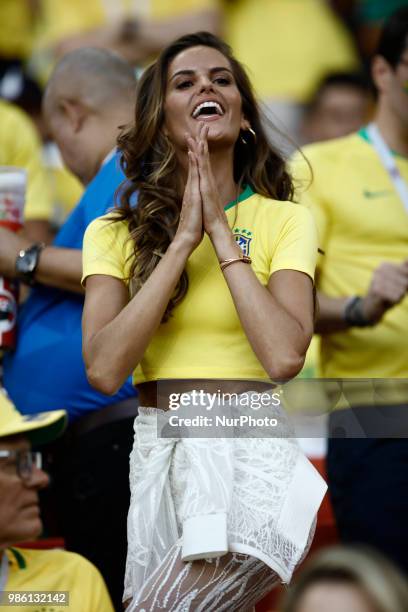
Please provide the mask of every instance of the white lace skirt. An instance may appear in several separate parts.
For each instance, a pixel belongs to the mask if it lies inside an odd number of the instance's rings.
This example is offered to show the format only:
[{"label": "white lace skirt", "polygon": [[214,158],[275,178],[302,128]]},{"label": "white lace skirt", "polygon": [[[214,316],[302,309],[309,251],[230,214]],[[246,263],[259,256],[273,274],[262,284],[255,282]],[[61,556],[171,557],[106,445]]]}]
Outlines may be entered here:
[{"label": "white lace skirt", "polygon": [[141,407],[134,424],[135,434],[134,446],[130,456],[130,478],[131,500],[128,517],[128,550],[126,567],[124,600],[133,597],[173,545],[179,541],[182,551],[182,558],[186,561],[218,557],[228,552],[244,553],[260,559],[278,574],[284,582],[289,582],[292,574],[302,557],[318,510],[327,488],[323,479],[303,454],[291,433],[283,412],[279,407],[274,410],[280,424],[274,437],[183,438],[160,438],[157,434],[158,409]]}]

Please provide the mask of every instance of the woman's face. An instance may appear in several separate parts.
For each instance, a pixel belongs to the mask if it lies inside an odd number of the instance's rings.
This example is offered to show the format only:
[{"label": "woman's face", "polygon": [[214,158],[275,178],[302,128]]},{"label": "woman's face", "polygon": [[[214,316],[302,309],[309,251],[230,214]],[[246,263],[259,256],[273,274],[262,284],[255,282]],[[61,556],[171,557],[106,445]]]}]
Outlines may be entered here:
[{"label": "woman's face", "polygon": [[196,46],[179,53],[172,61],[169,66],[167,78],[167,85],[164,108],[165,116],[164,131],[177,149],[186,149],[186,134],[196,135],[200,121],[209,125],[208,141],[210,148],[219,147],[233,147],[239,135],[240,129],[247,129],[248,125],[242,114],[242,107],[241,96],[235,81],[228,59],[216,49],[204,46]]}]

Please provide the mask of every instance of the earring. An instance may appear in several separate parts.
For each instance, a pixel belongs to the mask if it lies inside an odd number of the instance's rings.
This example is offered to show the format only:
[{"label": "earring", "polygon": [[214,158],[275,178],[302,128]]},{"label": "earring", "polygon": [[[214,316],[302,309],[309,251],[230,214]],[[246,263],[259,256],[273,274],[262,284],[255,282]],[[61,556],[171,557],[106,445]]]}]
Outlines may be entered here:
[{"label": "earring", "polygon": [[[254,140],[256,141],[256,132],[250,127],[249,127],[244,131],[246,132],[250,132]],[[247,140],[245,139],[243,135],[241,135],[241,141],[244,145],[248,145],[249,144]]]},{"label": "earring", "polygon": [[240,138],[241,142],[245,145],[248,145],[248,143],[246,139],[245,139],[243,135],[242,134]]}]

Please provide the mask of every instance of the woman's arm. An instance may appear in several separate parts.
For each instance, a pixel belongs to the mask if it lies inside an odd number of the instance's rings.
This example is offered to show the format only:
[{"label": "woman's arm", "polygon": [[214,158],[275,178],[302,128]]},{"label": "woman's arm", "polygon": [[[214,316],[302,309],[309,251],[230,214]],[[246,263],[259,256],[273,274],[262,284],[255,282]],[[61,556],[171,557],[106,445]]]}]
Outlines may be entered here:
[{"label": "woman's arm", "polygon": [[102,274],[93,274],[86,279],[86,294],[83,318],[83,353],[88,379],[91,385],[103,393],[110,395],[118,390],[141,360],[152,337],[159,326],[166,308],[184,269],[188,258],[191,253],[201,241],[203,234],[201,202],[198,185],[198,169],[194,158],[189,154],[189,173],[181,213],[180,221],[176,236],[159,263],[143,286],[130,301],[126,285],[119,279]]},{"label": "woman's arm", "polygon": [[[253,349],[259,360],[270,377],[276,380],[288,379],[296,376],[303,366],[305,355],[313,333],[313,317],[314,313],[312,280],[307,274],[293,270],[278,270],[271,275],[267,287],[263,286],[249,265],[242,263],[235,263],[224,269],[224,276],[227,283],[244,330]],[[242,253],[233,236],[217,191],[211,168],[207,141],[208,129],[206,126],[200,133],[196,143],[191,142],[198,163],[200,182],[200,189],[203,202],[203,215],[204,227],[211,240],[219,261],[240,257]]]},{"label": "woman's arm", "polygon": [[88,379],[92,386],[105,394],[112,395],[116,393],[140,361],[153,335],[160,324],[162,317],[186,263],[189,253],[182,245],[173,242],[156,268],[145,284],[130,302],[127,286],[121,280],[105,275],[92,275],[86,279],[86,295],[83,316],[83,353]]},{"label": "woman's arm", "polygon": [[[313,300],[313,286],[311,278],[304,273],[293,270],[279,270],[272,274],[266,288],[261,284],[250,266],[243,263],[237,263],[227,267],[224,271],[224,276],[227,283],[244,330],[256,355],[271,379],[278,380],[290,379],[297,375],[303,366],[306,352],[312,337],[314,309]],[[237,246],[229,228],[228,232],[214,232],[211,238],[215,250],[220,261],[237,256]]]}]

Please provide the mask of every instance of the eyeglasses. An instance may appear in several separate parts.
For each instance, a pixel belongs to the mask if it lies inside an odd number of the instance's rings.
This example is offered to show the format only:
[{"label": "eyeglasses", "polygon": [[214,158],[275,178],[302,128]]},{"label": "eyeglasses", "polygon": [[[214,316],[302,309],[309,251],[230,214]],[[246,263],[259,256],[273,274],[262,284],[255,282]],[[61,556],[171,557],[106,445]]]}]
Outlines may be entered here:
[{"label": "eyeglasses", "polygon": [[0,450],[0,459],[11,459],[15,468],[17,474],[22,480],[27,481],[32,477],[34,466],[38,469],[42,469],[42,456],[41,452],[34,452],[26,450],[22,451],[18,450],[17,451],[11,450]]}]

